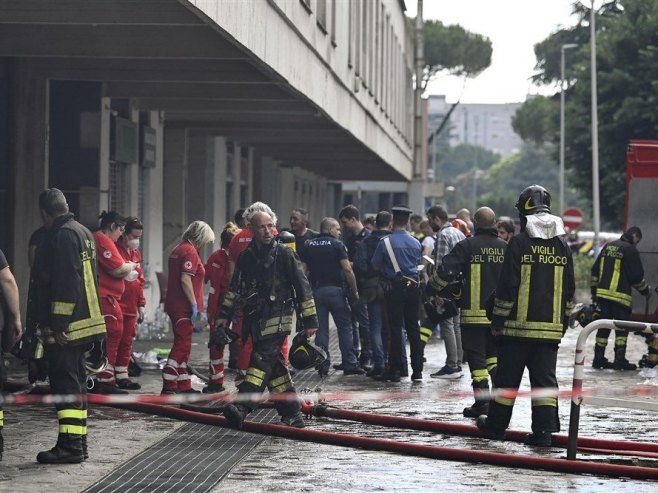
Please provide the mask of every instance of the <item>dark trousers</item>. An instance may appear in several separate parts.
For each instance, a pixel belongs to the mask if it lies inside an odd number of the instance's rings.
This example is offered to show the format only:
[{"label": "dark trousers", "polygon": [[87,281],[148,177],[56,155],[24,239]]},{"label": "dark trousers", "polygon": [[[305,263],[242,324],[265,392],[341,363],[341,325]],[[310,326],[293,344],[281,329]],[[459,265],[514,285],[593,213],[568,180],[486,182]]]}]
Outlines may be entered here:
[{"label": "dark trousers", "polygon": [[[267,386],[271,394],[296,393],[293,383],[281,353],[281,347],[287,336],[284,332],[274,336],[254,341],[251,357],[244,381],[238,387],[239,393],[262,393]],[[296,414],[301,408],[299,401],[295,398],[288,400],[275,400],[275,406],[279,414],[284,417]],[[251,411],[258,407],[258,403],[252,402],[244,402],[243,405]],[[247,319],[244,324],[249,327]]]},{"label": "dark trousers", "polygon": [[[557,390],[556,368],[558,344],[518,340],[501,337],[496,340],[498,348],[498,365],[494,384],[497,389],[510,389],[516,391],[519,387],[526,367],[528,371],[532,390],[548,388]],[[557,397],[532,397],[532,432],[539,432],[544,431],[553,432],[560,431],[557,402]],[[497,396],[490,401],[488,417],[488,422],[494,429],[503,430],[507,428],[511,419],[515,398]]]},{"label": "dark trousers", "polygon": [[418,287],[409,287],[404,284],[394,282],[390,290],[385,294],[386,308],[390,331],[390,349],[389,366],[392,371],[404,369],[399,368],[402,357],[402,349],[405,343],[404,332],[405,328],[410,347],[412,372],[422,372],[423,366],[424,346],[421,342],[418,316],[420,300],[420,291]]},{"label": "dark trousers", "polygon": [[[625,306],[615,302],[603,299],[598,299],[597,302],[601,310],[598,319],[630,320],[632,311],[630,307]],[[604,349],[606,347],[611,329],[598,329],[596,335],[596,343],[595,345]],[[615,347],[625,347],[627,344],[628,331],[615,329]]]},{"label": "dark trousers", "polygon": [[70,440],[81,438],[87,435],[87,387],[86,382],[87,378],[85,366],[85,352],[89,349],[89,345],[61,346],[55,344],[46,346],[45,353],[48,364],[48,372],[51,390],[51,394],[60,394],[81,395],[81,402],[76,402],[56,404],[59,426],[59,436],[67,435]]},{"label": "dark trousers", "polygon": [[367,305],[359,302],[352,307],[353,344],[355,356],[365,362],[372,359],[372,349],[370,337],[370,323],[368,309]]},{"label": "dark trousers", "polygon": [[[497,369],[498,355],[495,339],[492,334],[489,325],[461,325],[461,336],[464,355],[468,363],[471,376],[473,391],[484,391],[489,389],[489,377],[494,383],[494,376]],[[475,400],[482,400],[486,401],[487,399],[479,398]]]}]

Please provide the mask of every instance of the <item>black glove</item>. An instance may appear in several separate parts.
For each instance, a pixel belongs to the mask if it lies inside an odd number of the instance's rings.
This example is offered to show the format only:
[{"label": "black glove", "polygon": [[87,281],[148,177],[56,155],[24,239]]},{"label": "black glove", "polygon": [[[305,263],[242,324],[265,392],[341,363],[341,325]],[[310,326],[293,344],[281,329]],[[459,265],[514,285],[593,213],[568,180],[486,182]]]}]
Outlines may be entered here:
[{"label": "black glove", "polygon": [[208,348],[214,347],[218,349],[229,344],[235,340],[239,337],[236,333],[230,330],[220,326],[217,326],[210,334]]}]

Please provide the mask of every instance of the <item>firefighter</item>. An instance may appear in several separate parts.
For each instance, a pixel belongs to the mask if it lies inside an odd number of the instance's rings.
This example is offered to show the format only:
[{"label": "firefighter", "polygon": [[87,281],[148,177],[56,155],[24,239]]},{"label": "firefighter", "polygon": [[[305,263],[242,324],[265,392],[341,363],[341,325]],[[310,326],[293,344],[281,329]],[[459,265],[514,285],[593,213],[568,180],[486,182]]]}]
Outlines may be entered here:
[{"label": "firefighter", "polygon": [[39,285],[28,303],[28,310],[35,318],[40,344],[36,347],[39,354],[45,347],[51,394],[81,395],[80,402],[62,403],[56,405],[59,427],[57,443],[51,450],[40,452],[37,456],[37,462],[50,464],[67,463],[79,463],[87,458],[87,417],[85,352],[89,350],[92,343],[98,349],[104,343],[106,331],[105,323],[99,300],[96,270],[96,252],[94,239],[91,233],[70,214],[65,197],[59,189],[51,188],[41,193],[39,197],[40,211],[48,232],[43,248],[37,248],[34,268],[38,270],[34,275]]},{"label": "firefighter", "polygon": [[[211,254],[205,265],[205,282],[209,284],[209,294],[207,311],[211,334],[210,339],[215,328],[219,308],[227,292],[230,280],[228,264],[229,260],[227,249],[232,239],[239,230],[235,223],[229,221],[224,227],[220,235],[220,248]],[[203,393],[218,393],[224,391],[224,344],[219,347],[213,344],[209,344],[209,371],[210,379],[208,385],[203,389]]]},{"label": "firefighter", "polygon": [[[485,304],[489,296],[495,289],[501,272],[506,244],[497,234],[494,211],[486,206],[475,211],[474,219],[475,235],[462,240],[443,258],[442,263],[430,278],[428,289],[447,299],[451,295],[442,291],[452,285],[457,285],[461,308],[460,315],[462,344],[471,374],[472,387],[475,395],[475,404],[462,410],[465,417],[477,417],[482,414],[487,414],[489,398],[489,378],[493,384],[497,365],[497,352],[485,309]],[[463,283],[455,282],[463,276]]]},{"label": "firefighter", "polygon": [[[538,185],[533,185],[523,190],[516,205],[521,221],[521,233],[511,239],[505,252],[501,274],[497,285],[493,308],[492,327],[498,348],[498,366],[494,383],[496,388],[518,390],[525,368],[529,370],[531,389],[557,389],[556,368],[558,346],[568,325],[568,318],[575,290],[573,263],[570,250],[563,236],[566,232],[561,219],[550,214],[551,197],[546,189]],[[532,397],[532,431],[524,443],[536,446],[549,446],[553,443],[551,433],[560,429],[556,397]],[[502,439],[512,416],[514,397],[495,396],[489,403],[488,415],[482,415],[477,420],[478,427],[494,438]]]},{"label": "firefighter", "polygon": [[114,211],[104,212],[100,215],[100,229],[93,234],[97,251],[100,300],[107,327],[107,349],[108,365],[98,374],[91,392],[95,393],[112,394],[126,394],[126,390],[117,387],[115,369],[120,344],[123,338],[124,322],[120,301],[125,289],[124,278],[137,278],[139,263],[125,260],[119,252],[116,242],[125,231],[126,219]]},{"label": "firefighter", "polygon": [[163,383],[162,394],[197,393],[193,388],[187,365],[190,355],[194,326],[203,309],[205,268],[198,251],[215,240],[214,232],[208,224],[202,221],[193,221],[183,233],[182,240],[172,251],[168,259],[168,280],[165,310],[171,320],[174,334],[174,342],[162,371]]},{"label": "firefighter", "polygon": [[145,299],[143,290],[145,282],[142,266],[142,257],[139,247],[141,238],[143,234],[143,225],[140,219],[136,217],[127,217],[125,231],[117,242],[117,247],[121,255],[126,262],[134,262],[136,266],[134,273],[124,279],[124,291],[119,302],[123,318],[123,333],[118,345],[115,370],[116,383],[118,388],[126,390],[137,390],[141,388],[140,384],[131,380],[128,373],[128,368],[132,354],[133,342],[135,336],[137,324],[142,323],[145,313]]},{"label": "firefighter", "polygon": [[[253,232],[253,240],[240,256],[227,294],[221,308],[217,326],[226,329],[239,304],[243,309],[243,330],[249,331],[253,340],[253,348],[249,365],[244,381],[238,385],[239,394],[250,393],[262,393],[267,386],[271,394],[289,393],[290,399],[276,401],[276,408],[283,424],[296,427],[304,427],[303,417],[300,411],[301,407],[290,375],[281,352],[281,347],[294,325],[295,307],[300,308],[304,331],[309,338],[317,331],[318,320],[310,286],[297,256],[293,251],[274,240],[275,224],[271,215],[264,212],[257,212],[251,217],[250,226]],[[257,402],[250,401],[226,405],[224,414],[231,426],[241,429],[245,416],[259,406]]]},{"label": "firefighter", "polygon": [[[639,227],[632,226],[619,239],[609,243],[604,246],[592,267],[591,291],[593,300],[598,306],[599,318],[629,320],[631,316],[632,306],[632,287],[648,299],[651,295],[651,291],[645,279],[642,263],[636,245],[642,240],[642,233]],[[597,369],[634,370],[638,367],[626,359],[626,353],[628,330],[615,330],[614,362],[610,363],[604,356],[610,329],[599,329],[596,335],[595,354],[592,366]]]}]

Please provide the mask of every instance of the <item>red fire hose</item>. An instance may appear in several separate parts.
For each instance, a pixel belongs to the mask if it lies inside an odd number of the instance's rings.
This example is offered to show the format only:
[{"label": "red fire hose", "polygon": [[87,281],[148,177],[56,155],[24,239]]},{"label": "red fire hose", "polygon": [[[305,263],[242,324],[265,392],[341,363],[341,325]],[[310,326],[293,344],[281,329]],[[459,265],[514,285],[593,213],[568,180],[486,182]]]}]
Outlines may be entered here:
[{"label": "red fire hose", "polygon": [[[463,424],[385,415],[332,408],[324,405],[315,405],[311,409],[314,416],[349,420],[387,427],[392,427],[435,432],[461,436],[482,437],[482,432],[475,426]],[[627,442],[578,437],[578,445],[583,451],[608,453],[612,451],[621,451],[619,455],[634,455],[646,457],[658,458],[658,444],[646,442]],[[505,438],[510,441],[521,442],[527,437],[528,433],[523,431],[507,430]],[[553,446],[566,448],[568,443],[568,435],[553,435]]]},{"label": "red fire hose", "polygon": [[[580,460],[571,460],[525,456],[475,450],[469,450],[403,442],[306,429],[301,429],[280,425],[265,424],[245,421],[243,425],[244,431],[298,440],[365,449],[387,451],[407,455],[466,462],[472,462],[535,470],[540,469],[558,472],[601,475],[612,477],[625,477],[635,479],[658,479],[658,468],[619,465],[587,462]],[[130,410],[198,423],[227,427],[227,420],[223,417],[183,410],[178,408],[152,404],[113,404],[112,406]]]}]

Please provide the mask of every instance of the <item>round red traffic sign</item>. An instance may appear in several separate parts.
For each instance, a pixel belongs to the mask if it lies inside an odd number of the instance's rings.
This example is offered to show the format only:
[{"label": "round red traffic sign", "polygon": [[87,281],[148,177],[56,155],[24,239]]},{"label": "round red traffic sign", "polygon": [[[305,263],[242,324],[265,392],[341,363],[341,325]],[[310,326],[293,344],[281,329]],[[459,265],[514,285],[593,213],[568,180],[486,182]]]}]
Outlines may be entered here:
[{"label": "round red traffic sign", "polygon": [[563,221],[565,226],[572,230],[576,230],[582,225],[583,219],[583,212],[578,208],[569,208],[563,211]]}]

